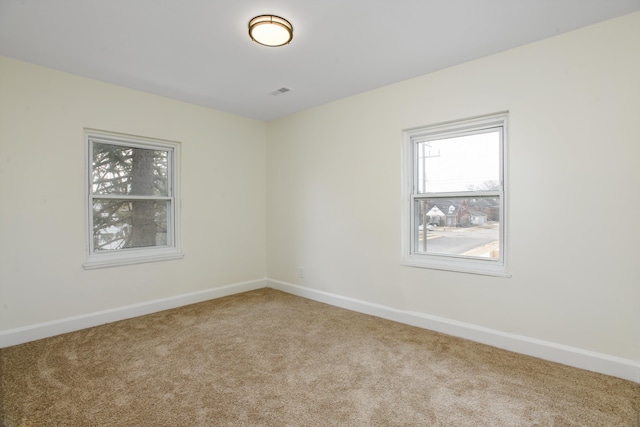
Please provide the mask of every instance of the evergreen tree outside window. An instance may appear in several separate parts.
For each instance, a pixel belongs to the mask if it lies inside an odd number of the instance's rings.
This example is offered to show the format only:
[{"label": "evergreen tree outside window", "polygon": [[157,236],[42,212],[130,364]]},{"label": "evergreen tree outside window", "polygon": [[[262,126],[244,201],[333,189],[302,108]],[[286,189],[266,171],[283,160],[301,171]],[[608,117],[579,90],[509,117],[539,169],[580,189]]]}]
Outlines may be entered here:
[{"label": "evergreen tree outside window", "polygon": [[88,258],[84,268],[95,268],[179,258],[183,257],[179,244],[178,175],[179,147],[178,143],[92,131],[87,131],[88,173],[87,185],[88,193]]}]

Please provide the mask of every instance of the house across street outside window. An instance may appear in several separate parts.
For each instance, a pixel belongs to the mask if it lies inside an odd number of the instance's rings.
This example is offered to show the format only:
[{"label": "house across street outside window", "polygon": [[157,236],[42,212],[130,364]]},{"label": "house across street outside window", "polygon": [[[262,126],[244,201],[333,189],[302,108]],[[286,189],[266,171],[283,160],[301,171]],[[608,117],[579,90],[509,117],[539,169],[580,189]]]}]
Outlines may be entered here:
[{"label": "house across street outside window", "polygon": [[403,131],[403,227],[402,258],[404,265],[482,274],[507,276],[506,263],[506,179],[505,167],[507,131],[507,112],[492,115]]}]

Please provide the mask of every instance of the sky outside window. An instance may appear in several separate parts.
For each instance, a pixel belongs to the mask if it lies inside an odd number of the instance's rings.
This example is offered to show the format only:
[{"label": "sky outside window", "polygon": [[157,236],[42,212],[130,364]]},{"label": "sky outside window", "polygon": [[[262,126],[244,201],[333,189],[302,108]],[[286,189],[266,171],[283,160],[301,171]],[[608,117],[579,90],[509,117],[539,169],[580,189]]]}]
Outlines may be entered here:
[{"label": "sky outside window", "polygon": [[418,193],[474,191],[495,189],[490,186],[500,184],[500,132],[494,131],[485,133],[428,141],[419,143],[417,155],[418,179],[417,185]]}]

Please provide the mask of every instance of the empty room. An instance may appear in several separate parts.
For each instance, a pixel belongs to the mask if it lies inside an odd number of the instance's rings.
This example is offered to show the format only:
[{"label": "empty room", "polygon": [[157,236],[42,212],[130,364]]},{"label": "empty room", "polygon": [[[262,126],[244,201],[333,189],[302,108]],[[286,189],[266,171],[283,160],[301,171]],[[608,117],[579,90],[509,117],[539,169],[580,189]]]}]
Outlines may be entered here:
[{"label": "empty room", "polygon": [[0,0],[0,426],[640,426],[640,119],[640,0],[291,1],[194,1]]}]

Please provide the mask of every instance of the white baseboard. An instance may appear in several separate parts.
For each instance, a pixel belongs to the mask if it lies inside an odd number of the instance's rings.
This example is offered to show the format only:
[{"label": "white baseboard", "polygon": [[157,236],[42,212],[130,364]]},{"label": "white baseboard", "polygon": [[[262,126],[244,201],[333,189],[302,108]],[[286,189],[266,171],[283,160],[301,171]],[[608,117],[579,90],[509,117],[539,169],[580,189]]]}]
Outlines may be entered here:
[{"label": "white baseboard", "polygon": [[149,314],[186,305],[266,287],[266,278],[252,281],[243,282],[205,290],[183,294],[166,298],[149,301],[83,315],[75,316],[18,328],[0,331],[0,348],[16,345],[36,340],[112,322]]},{"label": "white baseboard", "polygon": [[335,306],[435,331],[546,360],[640,383],[640,362],[546,341],[500,331],[422,313],[399,310],[385,306],[312,289],[276,280],[267,279],[267,286],[285,292]]},{"label": "white baseboard", "polygon": [[186,305],[262,288],[269,287],[306,298],[339,307],[431,330],[531,356],[640,383],[640,362],[505,332],[417,312],[404,311],[381,305],[325,292],[271,279],[259,279],[140,303],[108,310],[41,323],[24,327],[0,331],[0,348],[7,347],[103,324],[153,313]]}]

